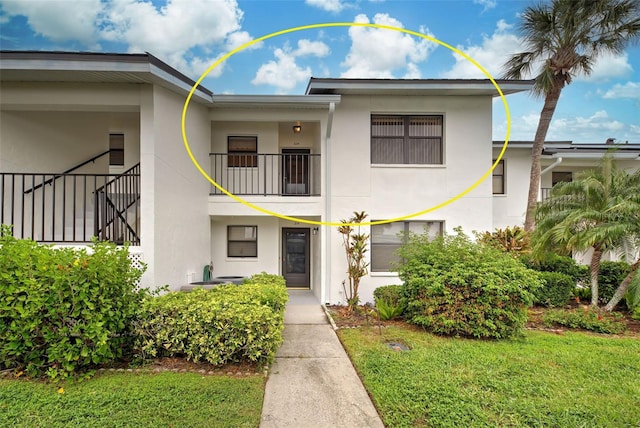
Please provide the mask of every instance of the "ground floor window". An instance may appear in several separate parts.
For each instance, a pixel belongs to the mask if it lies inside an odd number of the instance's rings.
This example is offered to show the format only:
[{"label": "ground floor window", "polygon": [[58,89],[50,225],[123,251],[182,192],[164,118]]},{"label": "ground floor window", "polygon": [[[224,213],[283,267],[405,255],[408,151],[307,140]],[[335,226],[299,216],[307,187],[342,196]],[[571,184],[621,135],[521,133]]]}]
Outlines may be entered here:
[{"label": "ground floor window", "polygon": [[371,226],[371,272],[387,272],[392,271],[395,264],[402,260],[396,255],[396,251],[405,243],[410,232],[418,234],[422,234],[427,233],[430,237],[434,238],[443,234],[444,222],[440,221],[403,221]]},{"label": "ground floor window", "polygon": [[239,257],[243,258],[252,257],[257,257],[257,226],[236,225],[227,227],[227,257]]}]

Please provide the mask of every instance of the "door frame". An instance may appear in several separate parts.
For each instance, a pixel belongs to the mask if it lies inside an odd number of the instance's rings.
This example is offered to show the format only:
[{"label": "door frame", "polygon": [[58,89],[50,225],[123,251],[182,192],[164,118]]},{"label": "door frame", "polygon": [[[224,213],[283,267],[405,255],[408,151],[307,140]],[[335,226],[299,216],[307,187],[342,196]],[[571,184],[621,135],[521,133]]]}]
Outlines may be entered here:
[{"label": "door frame", "polygon": [[281,260],[281,269],[282,275],[287,281],[286,266],[287,257],[286,238],[286,232],[303,232],[305,235],[305,271],[303,281],[306,284],[286,285],[287,289],[311,289],[311,228],[287,227],[281,227],[281,249],[282,253]]}]

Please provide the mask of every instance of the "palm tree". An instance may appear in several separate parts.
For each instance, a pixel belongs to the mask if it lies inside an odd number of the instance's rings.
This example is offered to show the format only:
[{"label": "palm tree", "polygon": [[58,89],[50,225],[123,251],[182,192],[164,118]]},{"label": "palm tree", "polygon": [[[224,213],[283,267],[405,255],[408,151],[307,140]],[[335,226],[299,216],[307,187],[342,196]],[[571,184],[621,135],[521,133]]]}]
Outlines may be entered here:
[{"label": "palm tree", "polygon": [[530,183],[524,229],[531,232],[534,227],[534,212],[538,196],[541,169],[540,158],[547,133],[563,87],[571,82],[572,76],[580,74],[589,75],[595,60],[604,53],[621,54],[626,46],[637,41],[640,37],[640,0],[553,0],[549,3],[540,3],[525,10],[519,28],[526,50],[512,56],[504,66],[504,78],[521,79],[535,76],[533,95],[544,100],[532,150],[532,161],[530,175]]},{"label": "palm tree", "polygon": [[[576,251],[581,252],[592,248],[593,252],[590,263],[591,305],[598,306],[598,275],[600,268],[600,261],[604,252],[621,248],[624,243],[629,241],[637,243],[640,236],[640,169],[633,174],[617,168],[611,156],[607,155],[603,160],[600,169],[582,172],[574,182],[560,183],[553,187],[550,198],[538,204],[535,213],[537,227],[533,234],[534,251],[539,253],[545,250],[553,250],[565,253]],[[633,275],[631,273],[626,287],[622,290],[623,282],[614,296],[621,295],[612,306],[610,301],[605,309],[611,310],[624,294]],[[640,259],[632,267],[634,272],[640,265]]]}]

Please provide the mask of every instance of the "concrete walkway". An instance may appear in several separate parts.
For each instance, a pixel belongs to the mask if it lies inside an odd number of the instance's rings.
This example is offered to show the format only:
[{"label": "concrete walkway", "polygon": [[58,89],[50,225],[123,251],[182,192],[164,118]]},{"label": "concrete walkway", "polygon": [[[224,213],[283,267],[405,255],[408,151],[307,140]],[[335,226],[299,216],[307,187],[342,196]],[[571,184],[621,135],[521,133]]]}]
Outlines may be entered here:
[{"label": "concrete walkway", "polygon": [[310,291],[289,290],[290,299],[285,312],[284,342],[278,351],[267,381],[260,428],[282,427],[310,428],[317,427],[384,427],[370,399],[336,335],[329,323],[320,304]]}]

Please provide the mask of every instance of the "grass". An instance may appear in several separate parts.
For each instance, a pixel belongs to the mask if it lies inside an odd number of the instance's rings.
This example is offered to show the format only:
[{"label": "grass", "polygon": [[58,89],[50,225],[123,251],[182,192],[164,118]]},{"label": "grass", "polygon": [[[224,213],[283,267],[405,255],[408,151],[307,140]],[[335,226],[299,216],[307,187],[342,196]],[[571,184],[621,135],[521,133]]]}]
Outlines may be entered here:
[{"label": "grass", "polygon": [[265,380],[262,376],[237,377],[223,376],[204,376],[192,373],[178,373],[166,372],[154,374],[148,373],[111,373],[99,375],[92,379],[63,385],[64,393],[58,393],[58,385],[29,381],[0,379],[0,427],[67,427],[72,426],[111,427],[258,427],[260,422]]},{"label": "grass", "polygon": [[[485,341],[436,337],[411,327],[385,327],[381,337],[377,328],[339,329],[339,335],[385,423],[388,427],[412,427],[419,426],[442,427],[522,426],[595,427],[640,427],[640,402],[640,340],[632,338],[609,337],[567,332],[562,335],[540,332],[527,332],[525,338],[511,341]],[[387,341],[400,341],[409,346],[411,351],[401,352],[388,349]]]}]

